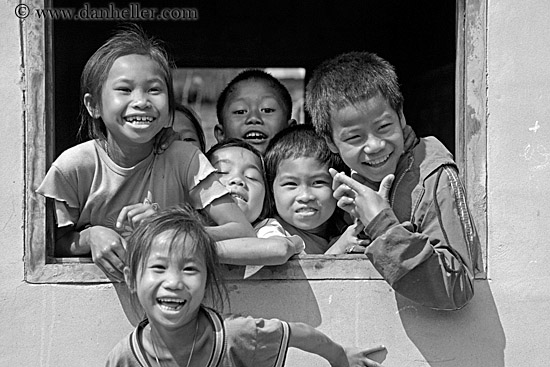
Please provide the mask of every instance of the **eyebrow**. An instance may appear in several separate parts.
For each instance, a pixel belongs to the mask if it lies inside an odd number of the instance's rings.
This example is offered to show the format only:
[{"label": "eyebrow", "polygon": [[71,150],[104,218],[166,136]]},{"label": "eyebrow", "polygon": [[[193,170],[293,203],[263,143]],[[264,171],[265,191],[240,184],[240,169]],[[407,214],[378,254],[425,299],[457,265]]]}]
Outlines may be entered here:
[{"label": "eyebrow", "polygon": [[[219,163],[224,163],[231,164],[234,162],[228,159],[220,159],[216,161],[213,161],[212,165],[215,165]],[[261,174],[262,170],[258,165],[253,164],[249,164],[244,167],[246,169],[252,168],[258,170]]]}]

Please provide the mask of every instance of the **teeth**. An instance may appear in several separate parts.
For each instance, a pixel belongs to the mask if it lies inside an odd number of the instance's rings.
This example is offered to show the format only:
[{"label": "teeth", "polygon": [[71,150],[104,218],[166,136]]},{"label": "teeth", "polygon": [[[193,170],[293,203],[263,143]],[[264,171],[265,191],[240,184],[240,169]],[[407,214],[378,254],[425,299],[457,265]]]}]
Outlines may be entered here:
[{"label": "teeth", "polygon": [[125,117],[125,121],[129,122],[130,123],[137,123],[135,124],[144,123],[150,123],[152,122],[154,118],[150,116],[128,116],[130,117]]},{"label": "teeth", "polygon": [[239,199],[246,202],[247,201],[242,195],[235,193],[231,193],[231,196],[236,199]]},{"label": "teeth", "polygon": [[250,132],[246,134],[245,134],[244,138],[247,139],[266,139],[267,137],[266,135],[260,132]]},{"label": "teeth", "polygon": [[157,301],[161,307],[167,310],[174,311],[181,309],[184,305],[185,305],[186,301],[182,301],[178,299],[170,298],[158,298]]},{"label": "teeth", "polygon": [[376,160],[372,160],[364,163],[368,164],[366,165],[373,166],[378,165],[384,162],[388,159],[390,155],[388,155],[386,156]]}]

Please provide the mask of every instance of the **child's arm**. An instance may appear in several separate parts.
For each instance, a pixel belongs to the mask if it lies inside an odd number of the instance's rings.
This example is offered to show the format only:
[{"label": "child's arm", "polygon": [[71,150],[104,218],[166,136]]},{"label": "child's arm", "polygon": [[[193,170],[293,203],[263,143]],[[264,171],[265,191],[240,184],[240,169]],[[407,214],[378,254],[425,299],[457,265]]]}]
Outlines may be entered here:
[{"label": "child's arm", "polygon": [[307,352],[316,354],[326,359],[332,367],[357,367],[361,366],[380,367],[380,364],[368,358],[368,355],[385,349],[384,345],[363,350],[356,348],[345,348],[331,340],[327,335],[304,323],[299,323],[289,322],[290,332],[289,346],[297,348]]},{"label": "child's arm", "polygon": [[278,265],[286,263],[290,257],[301,251],[297,246],[291,239],[280,236],[266,238],[260,238],[252,237],[231,239],[220,241],[216,243],[221,263],[236,265]]},{"label": "child's arm", "polygon": [[[430,175],[424,184],[427,189],[422,198],[422,221],[413,223],[406,221],[401,223],[391,208],[384,209],[373,217],[369,217],[360,206],[368,206],[362,195],[368,188],[341,173],[334,178],[347,187],[342,192],[351,189],[356,195],[352,202],[346,201],[365,222],[365,231],[373,240],[365,252],[375,267],[395,291],[414,301],[431,308],[446,310],[460,309],[470,301],[474,292],[473,286],[474,268],[478,264],[479,248],[477,235],[464,198],[464,191],[455,169],[450,167],[440,167],[439,170]],[[381,183],[381,192],[386,190]]]},{"label": "child's arm", "polygon": [[219,241],[233,238],[248,237],[256,237],[256,234],[251,225],[247,220],[244,214],[233,200],[228,194],[216,199],[206,206],[204,210],[208,215],[218,226],[206,226],[207,232],[215,241]]},{"label": "child's arm", "polygon": [[124,278],[123,274],[126,242],[117,232],[109,228],[101,226],[91,226],[79,232],[75,230],[73,226],[62,227],[57,229],[56,234],[57,239],[55,246],[56,256],[60,257],[71,256],[79,256],[91,253],[92,259],[97,266],[111,279],[122,281]]}]

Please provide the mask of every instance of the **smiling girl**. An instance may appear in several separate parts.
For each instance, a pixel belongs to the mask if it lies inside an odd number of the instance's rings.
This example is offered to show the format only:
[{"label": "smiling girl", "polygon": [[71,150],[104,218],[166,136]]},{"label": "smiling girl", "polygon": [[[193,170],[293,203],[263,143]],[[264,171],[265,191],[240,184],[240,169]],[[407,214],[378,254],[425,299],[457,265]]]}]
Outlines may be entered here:
[{"label": "smiling girl", "polygon": [[208,227],[207,231],[216,241],[239,237],[255,237],[254,231],[225,188],[217,179],[214,169],[203,154],[191,144],[176,141],[161,155],[154,154],[155,136],[165,127],[171,126],[174,113],[174,98],[170,65],[164,49],[153,39],[144,34],[138,27],[132,27],[116,34],[95,52],[88,61],[81,76],[81,131],[86,131],[91,140],[69,149],[61,154],[52,165],[37,192],[54,200],[57,225],[55,251],[57,256],[84,256],[90,254],[95,263],[109,276],[121,280],[124,263],[126,237],[141,220],[153,214],[160,208],[188,203],[196,209],[203,209],[217,226]]}]

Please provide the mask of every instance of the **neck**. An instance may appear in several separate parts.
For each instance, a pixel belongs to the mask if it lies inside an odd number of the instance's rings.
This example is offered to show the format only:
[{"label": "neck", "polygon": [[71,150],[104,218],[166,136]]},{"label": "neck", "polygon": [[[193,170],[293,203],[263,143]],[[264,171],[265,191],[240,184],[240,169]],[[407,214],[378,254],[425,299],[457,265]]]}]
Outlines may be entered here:
[{"label": "neck", "polygon": [[154,143],[153,139],[149,142],[141,144],[125,144],[118,142],[110,136],[106,139],[108,140],[104,141],[103,147],[110,159],[120,167],[128,168],[134,166],[150,155],[153,150]]},{"label": "neck", "polygon": [[145,346],[150,346],[147,350],[151,355],[155,356],[169,366],[168,361],[175,362],[179,366],[186,366],[191,356],[192,362],[190,365],[195,365],[195,362],[203,359],[205,346],[209,340],[209,335],[207,326],[208,320],[200,315],[203,315],[199,312],[198,316],[184,326],[174,330],[156,326],[150,322],[150,332],[143,335],[147,342],[143,342]]}]

